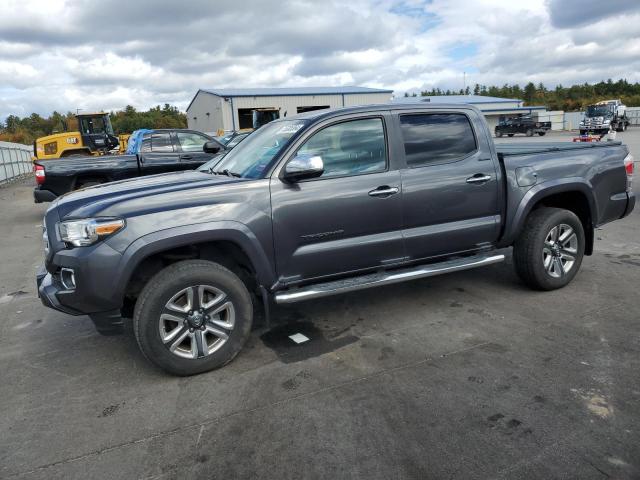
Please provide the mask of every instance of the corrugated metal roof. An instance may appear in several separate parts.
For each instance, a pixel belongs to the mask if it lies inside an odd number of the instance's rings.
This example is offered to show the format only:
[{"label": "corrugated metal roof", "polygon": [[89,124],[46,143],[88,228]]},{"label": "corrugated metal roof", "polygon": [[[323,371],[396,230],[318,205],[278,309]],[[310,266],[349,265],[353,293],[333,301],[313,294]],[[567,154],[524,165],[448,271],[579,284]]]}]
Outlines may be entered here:
[{"label": "corrugated metal roof", "polygon": [[478,95],[440,95],[438,96],[401,97],[393,99],[393,102],[402,103],[414,103],[418,102],[441,103],[461,103],[472,104],[495,103],[520,103],[524,101],[520,99],[512,99],[495,97]]},{"label": "corrugated metal roof", "polygon": [[364,87],[350,86],[345,86],[341,87],[295,87],[273,88],[231,88],[209,89],[200,89],[203,91],[215,95],[223,97],[240,97],[263,96],[283,96],[306,95],[324,95],[347,94],[393,93],[393,90],[380,89]]}]

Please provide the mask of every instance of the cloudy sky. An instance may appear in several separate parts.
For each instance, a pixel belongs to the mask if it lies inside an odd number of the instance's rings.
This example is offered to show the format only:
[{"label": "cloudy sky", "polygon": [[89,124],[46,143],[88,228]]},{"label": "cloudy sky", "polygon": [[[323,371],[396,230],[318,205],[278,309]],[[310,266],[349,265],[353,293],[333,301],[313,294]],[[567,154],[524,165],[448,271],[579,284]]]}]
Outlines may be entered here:
[{"label": "cloudy sky", "polygon": [[597,81],[611,77],[640,81],[640,0],[397,0],[98,0],[0,0],[0,121],[8,115],[48,114],[53,110],[119,109],[128,104],[145,109],[156,104],[171,103],[184,110],[198,88],[230,87],[355,85],[392,88],[397,94],[436,87],[460,89],[465,71],[468,85],[543,82],[548,86]]}]

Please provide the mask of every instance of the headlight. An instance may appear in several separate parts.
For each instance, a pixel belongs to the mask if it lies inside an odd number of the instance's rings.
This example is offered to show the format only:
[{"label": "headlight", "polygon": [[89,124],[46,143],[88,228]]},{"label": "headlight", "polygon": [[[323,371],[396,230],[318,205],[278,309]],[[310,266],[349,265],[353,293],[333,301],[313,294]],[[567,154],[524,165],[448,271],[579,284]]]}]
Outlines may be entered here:
[{"label": "headlight", "polygon": [[61,238],[64,242],[76,246],[86,246],[91,245],[104,238],[115,233],[123,228],[125,224],[124,219],[102,218],[97,218],[93,219],[87,219],[64,221],[59,224],[59,230]]}]

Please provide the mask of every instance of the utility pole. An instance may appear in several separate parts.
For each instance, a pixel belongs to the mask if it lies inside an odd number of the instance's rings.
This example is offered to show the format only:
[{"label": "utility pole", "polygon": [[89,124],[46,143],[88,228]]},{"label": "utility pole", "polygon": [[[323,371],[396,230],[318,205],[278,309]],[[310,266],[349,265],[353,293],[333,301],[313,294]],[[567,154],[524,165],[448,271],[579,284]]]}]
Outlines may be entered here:
[{"label": "utility pole", "polygon": [[463,91],[466,92],[466,71],[463,71]]}]

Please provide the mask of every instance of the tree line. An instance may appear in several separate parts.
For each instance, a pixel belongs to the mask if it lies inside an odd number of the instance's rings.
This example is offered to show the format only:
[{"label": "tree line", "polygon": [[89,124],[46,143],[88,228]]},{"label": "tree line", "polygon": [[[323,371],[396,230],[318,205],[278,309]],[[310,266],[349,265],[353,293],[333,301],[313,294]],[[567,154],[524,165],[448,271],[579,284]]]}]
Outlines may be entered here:
[{"label": "tree line", "polygon": [[[30,144],[37,138],[56,133],[77,130],[76,114],[69,112],[64,114],[54,111],[51,115],[45,118],[34,112],[29,116],[21,118],[15,115],[9,115],[4,122],[0,122],[0,141],[5,141],[26,144]],[[176,107],[166,104],[162,107],[157,106],[145,111],[138,111],[132,106],[126,106],[124,110],[111,112],[109,114],[115,134],[130,133],[135,130],[145,128],[153,129],[160,128],[187,128],[187,115],[179,111]]]},{"label": "tree line", "polygon": [[[549,90],[542,82],[537,85],[530,81],[523,87],[517,84],[512,85],[506,84],[501,87],[476,84],[473,88],[467,87],[458,91],[452,90],[443,90],[436,88],[420,92],[420,96],[457,95],[469,95],[469,94],[522,99],[527,106],[546,106],[551,110],[578,111],[584,110],[587,105],[600,101],[610,99],[621,99],[626,106],[640,106],[640,83],[630,83],[625,79],[614,81],[610,79],[593,84],[587,83],[565,87],[560,84]],[[418,96],[418,92],[411,94],[405,93],[405,97],[412,96]]]}]

